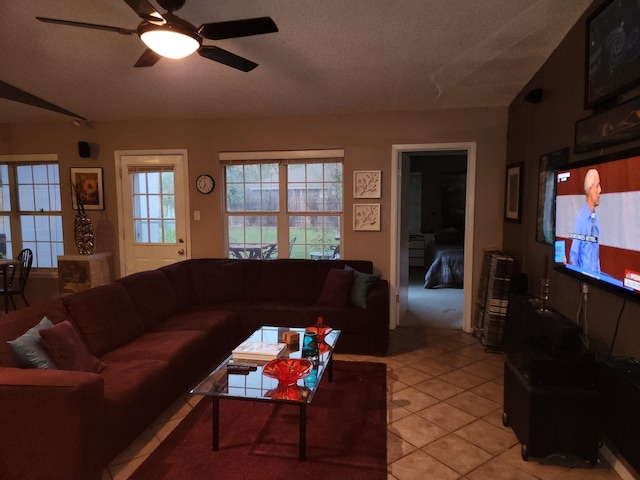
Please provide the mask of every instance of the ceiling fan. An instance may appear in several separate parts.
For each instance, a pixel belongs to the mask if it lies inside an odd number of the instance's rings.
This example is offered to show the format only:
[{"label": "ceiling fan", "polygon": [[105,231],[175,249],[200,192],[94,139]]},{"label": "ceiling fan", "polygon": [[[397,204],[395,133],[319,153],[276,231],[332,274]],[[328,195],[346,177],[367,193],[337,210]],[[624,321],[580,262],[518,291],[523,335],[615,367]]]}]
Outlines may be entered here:
[{"label": "ceiling fan", "polygon": [[78,120],[87,120],[86,118],[72,112],[47,101],[5,82],[0,79],[0,98],[2,98],[20,103],[37,107],[72,117]]},{"label": "ceiling fan", "polygon": [[157,0],[158,5],[167,11],[161,14],[146,0],[124,0],[136,13],[143,20],[135,30],[111,26],[41,17],[36,17],[39,21],[70,26],[110,31],[126,35],[137,34],[148,47],[135,64],[134,67],[151,67],[162,57],[173,58],[182,58],[196,52],[201,56],[245,72],[253,70],[258,64],[216,46],[202,45],[204,39],[217,40],[257,35],[277,32],[278,28],[270,17],[263,17],[203,24],[197,27],[173,14],[184,5],[185,0]]}]

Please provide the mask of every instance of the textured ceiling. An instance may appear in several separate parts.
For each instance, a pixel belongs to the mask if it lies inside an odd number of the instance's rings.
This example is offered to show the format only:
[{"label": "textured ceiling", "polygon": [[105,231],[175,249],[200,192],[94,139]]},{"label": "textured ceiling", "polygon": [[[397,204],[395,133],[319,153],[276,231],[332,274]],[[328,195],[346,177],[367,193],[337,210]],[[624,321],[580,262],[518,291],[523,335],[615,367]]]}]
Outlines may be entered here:
[{"label": "textured ceiling", "polygon": [[[40,16],[135,29],[141,20],[123,0],[34,0],[24,1],[0,0],[0,79],[93,121],[129,119],[286,115],[417,110],[478,106],[506,106],[512,101],[587,8],[592,0],[189,0],[176,14],[197,26],[204,23],[271,15],[279,29],[278,33],[204,43],[215,45],[259,63],[257,68],[247,74],[195,55],[179,60],[162,59],[152,68],[132,68],[145,48],[139,38],[110,32],[41,23],[34,18]],[[0,98],[0,123],[70,120],[66,116]]]}]

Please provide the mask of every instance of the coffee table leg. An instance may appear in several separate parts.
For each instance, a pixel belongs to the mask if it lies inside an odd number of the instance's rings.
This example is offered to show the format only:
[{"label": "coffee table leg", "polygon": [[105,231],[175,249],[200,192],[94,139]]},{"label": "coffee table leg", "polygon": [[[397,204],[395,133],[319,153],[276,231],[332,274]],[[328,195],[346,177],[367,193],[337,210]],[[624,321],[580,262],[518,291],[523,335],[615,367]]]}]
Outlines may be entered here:
[{"label": "coffee table leg", "polygon": [[218,451],[219,447],[219,398],[215,396],[212,396],[213,406],[213,414],[212,437],[212,451]]},{"label": "coffee table leg", "polygon": [[300,429],[299,452],[299,461],[305,461],[306,455],[306,407],[307,407],[306,403],[302,403],[300,407]]},{"label": "coffee table leg", "polygon": [[328,381],[331,382],[333,381],[333,359],[331,356],[328,361],[327,367],[328,371]]}]

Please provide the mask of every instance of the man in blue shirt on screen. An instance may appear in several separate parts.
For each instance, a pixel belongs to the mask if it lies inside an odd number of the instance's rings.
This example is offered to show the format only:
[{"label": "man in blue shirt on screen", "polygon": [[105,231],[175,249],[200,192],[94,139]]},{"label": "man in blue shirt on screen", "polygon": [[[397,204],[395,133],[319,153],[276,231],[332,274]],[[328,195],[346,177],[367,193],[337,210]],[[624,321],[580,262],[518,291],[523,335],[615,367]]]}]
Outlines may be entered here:
[{"label": "man in blue shirt on screen", "polygon": [[586,202],[584,206],[576,217],[575,228],[571,234],[572,242],[570,252],[570,264],[582,269],[596,273],[600,273],[599,246],[599,226],[598,219],[596,215],[596,208],[599,204],[600,200],[601,187],[599,174],[596,169],[589,169],[585,176],[584,185],[586,197]]}]

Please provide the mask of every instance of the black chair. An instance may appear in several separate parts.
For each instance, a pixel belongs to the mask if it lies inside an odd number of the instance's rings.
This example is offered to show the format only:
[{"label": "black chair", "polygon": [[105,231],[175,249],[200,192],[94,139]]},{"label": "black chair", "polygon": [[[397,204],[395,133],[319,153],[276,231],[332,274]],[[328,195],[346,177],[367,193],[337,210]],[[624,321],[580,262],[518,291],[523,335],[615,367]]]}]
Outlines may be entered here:
[{"label": "black chair", "polygon": [[20,295],[27,307],[29,304],[24,293],[31,268],[33,259],[33,254],[31,250],[27,248],[22,250],[18,256],[19,264],[12,268],[10,272],[7,272],[8,277],[6,293],[0,284],[0,294],[4,296],[5,295],[10,297],[13,308],[17,310],[14,298],[15,295]]},{"label": "black chair", "polygon": [[271,259],[277,258],[277,244],[270,244],[264,248],[262,255],[262,259],[268,260]]}]

